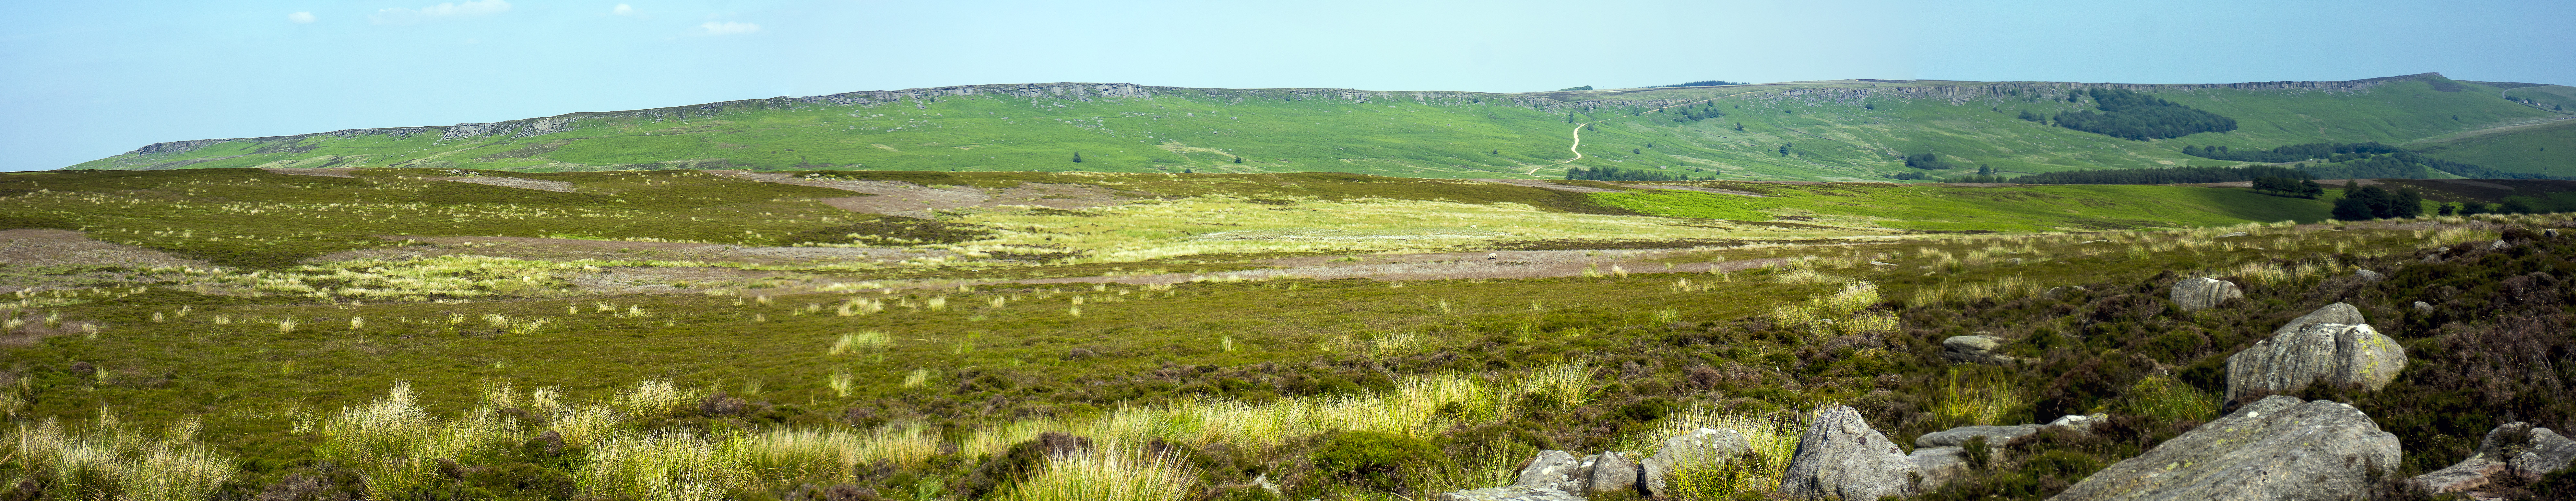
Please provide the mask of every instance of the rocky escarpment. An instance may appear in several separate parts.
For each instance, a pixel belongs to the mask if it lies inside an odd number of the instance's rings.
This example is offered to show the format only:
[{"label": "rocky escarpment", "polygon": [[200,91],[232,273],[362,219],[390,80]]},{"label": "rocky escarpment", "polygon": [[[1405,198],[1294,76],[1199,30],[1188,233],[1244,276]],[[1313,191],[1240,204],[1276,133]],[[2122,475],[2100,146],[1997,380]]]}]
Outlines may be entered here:
[{"label": "rocky escarpment", "polygon": [[2052,499],[2058,501],[2173,499],[2218,500],[2336,500],[2368,498],[2377,477],[2397,466],[2401,451],[2396,435],[2380,430],[2364,412],[2342,403],[2275,395],[2244,406],[2230,414],[2156,446],[2145,454],[2122,461],[2091,475]]}]

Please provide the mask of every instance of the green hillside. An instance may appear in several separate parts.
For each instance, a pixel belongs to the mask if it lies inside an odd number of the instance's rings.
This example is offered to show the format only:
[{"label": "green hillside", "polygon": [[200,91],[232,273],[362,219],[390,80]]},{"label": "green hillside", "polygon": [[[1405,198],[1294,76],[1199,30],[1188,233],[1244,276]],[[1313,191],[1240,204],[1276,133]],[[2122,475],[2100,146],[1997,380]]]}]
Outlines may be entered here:
[{"label": "green hillside", "polygon": [[[1261,173],[1315,171],[1440,178],[1560,177],[1572,166],[1642,168],[1699,178],[1787,180],[1882,180],[1906,169],[1900,157],[1928,153],[1965,169],[1987,164],[2007,174],[2083,169],[2236,164],[2179,154],[2184,145],[2262,148],[2309,142],[2402,142],[2556,116],[2554,111],[2505,99],[2502,88],[2426,74],[2356,81],[2169,85],[1859,80],[1506,94],[1325,89],[1204,89],[1105,84],[988,85],[777,98],[453,126],[350,130],[300,136],[159,143],[70,169],[141,169],[228,167],[413,167],[561,171],[687,168]],[[2087,91],[2126,89],[2233,119],[2236,130],[2136,142],[2022,119],[2024,111],[2042,117],[2093,109]],[[2543,160],[2505,159],[2490,168],[2532,172]],[[1929,172],[1936,179],[1961,171]]]}]

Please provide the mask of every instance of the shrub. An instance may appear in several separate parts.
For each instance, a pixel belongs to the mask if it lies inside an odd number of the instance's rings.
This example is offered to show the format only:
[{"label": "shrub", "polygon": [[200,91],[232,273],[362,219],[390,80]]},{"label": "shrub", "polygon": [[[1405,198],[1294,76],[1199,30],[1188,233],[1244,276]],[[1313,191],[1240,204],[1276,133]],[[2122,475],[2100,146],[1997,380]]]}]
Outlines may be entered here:
[{"label": "shrub", "polygon": [[1402,470],[1411,466],[1436,464],[1441,458],[1437,449],[1423,440],[1378,431],[1353,431],[1336,434],[1311,457],[1318,469],[1327,474],[1380,490],[1395,491],[1402,487]]}]

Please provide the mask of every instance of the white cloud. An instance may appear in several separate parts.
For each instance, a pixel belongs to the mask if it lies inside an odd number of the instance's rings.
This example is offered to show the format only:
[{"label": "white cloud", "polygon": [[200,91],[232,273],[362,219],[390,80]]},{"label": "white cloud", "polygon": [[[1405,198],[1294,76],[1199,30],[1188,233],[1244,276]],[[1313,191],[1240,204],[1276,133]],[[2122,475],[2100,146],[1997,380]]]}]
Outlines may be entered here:
[{"label": "white cloud", "polygon": [[295,12],[288,15],[286,19],[296,23],[311,23],[317,20],[316,16],[308,12]]},{"label": "white cloud", "polygon": [[462,3],[443,3],[418,9],[404,8],[390,8],[382,9],[368,18],[376,24],[408,24],[446,18],[468,17],[495,14],[509,11],[513,7],[506,0],[470,0]]},{"label": "white cloud", "polygon": [[612,13],[616,15],[634,15],[634,9],[628,4],[621,3],[616,5],[612,10]]},{"label": "white cloud", "polygon": [[744,34],[759,32],[762,28],[758,24],[738,22],[708,22],[701,25],[708,35],[721,35]]}]

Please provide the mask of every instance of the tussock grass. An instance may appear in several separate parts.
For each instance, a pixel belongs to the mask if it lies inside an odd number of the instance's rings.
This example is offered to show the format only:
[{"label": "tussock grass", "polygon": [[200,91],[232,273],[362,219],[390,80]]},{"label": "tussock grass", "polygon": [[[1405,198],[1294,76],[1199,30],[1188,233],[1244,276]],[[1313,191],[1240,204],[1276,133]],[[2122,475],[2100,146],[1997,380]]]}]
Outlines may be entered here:
[{"label": "tussock grass", "polygon": [[840,335],[827,351],[827,355],[839,355],[853,350],[870,351],[880,350],[890,345],[892,340],[885,332],[878,330],[864,330],[859,332]]},{"label": "tussock grass", "polygon": [[1113,443],[1101,445],[1089,452],[1049,458],[1044,473],[1012,486],[1000,499],[1016,501],[1082,501],[1105,500],[1171,501],[1190,499],[1196,486],[1197,472],[1172,460]]},{"label": "tussock grass", "polygon": [[1371,338],[1370,342],[1375,352],[1381,356],[1407,354],[1421,351],[1430,347],[1433,343],[1433,339],[1417,332],[1399,332],[1384,334]]},{"label": "tussock grass", "polygon": [[2027,423],[2030,419],[2029,403],[2017,386],[2001,374],[1974,368],[1952,368],[1946,383],[1932,405],[1931,412],[1942,428],[1971,425],[2003,425]]},{"label": "tussock grass", "polygon": [[1700,429],[1729,430],[1744,433],[1752,447],[1743,457],[1715,457],[1693,454],[1681,454],[1678,472],[1670,478],[1667,488],[1674,499],[1733,499],[1748,495],[1758,496],[1776,491],[1804,430],[1803,419],[1793,420],[1742,414],[1727,414],[1704,408],[1694,408],[1671,414],[1655,423],[1651,431],[1632,436],[1621,448],[1640,451],[1650,456],[1659,453],[1661,439],[1690,434]]},{"label": "tussock grass", "polygon": [[159,438],[121,429],[106,421],[87,433],[68,429],[59,420],[50,418],[40,422],[18,424],[14,438],[0,462],[13,463],[23,475],[48,481],[58,499],[82,499],[168,501],[203,499],[239,472],[233,458],[194,442],[198,421],[186,420],[175,423]]}]

